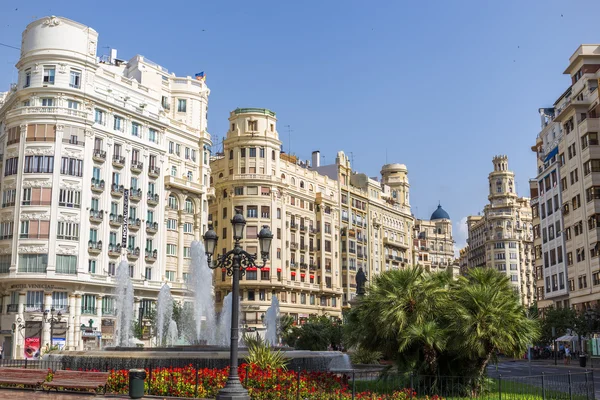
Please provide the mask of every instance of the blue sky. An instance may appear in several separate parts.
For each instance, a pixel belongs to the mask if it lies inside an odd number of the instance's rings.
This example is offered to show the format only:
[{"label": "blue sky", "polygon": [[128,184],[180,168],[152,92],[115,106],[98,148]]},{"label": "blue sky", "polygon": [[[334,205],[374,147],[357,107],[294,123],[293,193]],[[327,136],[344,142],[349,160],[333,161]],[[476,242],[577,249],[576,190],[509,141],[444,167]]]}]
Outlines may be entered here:
[{"label": "blue sky", "polygon": [[[530,149],[540,128],[537,108],[550,106],[569,84],[569,78],[561,74],[579,43],[600,43],[597,1],[512,0],[498,1],[356,1],[182,1],[170,3],[151,1],[79,1],[1,0],[0,42],[19,47],[22,29],[34,19],[49,15],[64,16],[95,28],[100,34],[99,52],[107,53],[105,46],[116,48],[125,60],[139,53],[183,76],[205,71],[211,92],[209,103],[209,130],[213,137],[222,137],[227,129],[229,111],[238,107],[267,107],[277,112],[279,132],[288,150],[287,124],[291,126],[291,151],[306,159],[318,148],[324,156],[323,163],[332,163],[338,150],[353,154],[354,168],[375,177],[385,162],[399,162],[408,165],[413,211],[418,218],[428,218],[440,201],[453,220],[457,245],[464,245],[465,230],[459,221],[468,215],[478,213],[487,201],[487,177],[495,154],[508,154],[510,168],[516,172],[519,194],[528,196],[528,179],[535,175],[535,156]],[[16,77],[14,65],[20,54],[15,50],[0,46],[0,90],[5,90]]]}]

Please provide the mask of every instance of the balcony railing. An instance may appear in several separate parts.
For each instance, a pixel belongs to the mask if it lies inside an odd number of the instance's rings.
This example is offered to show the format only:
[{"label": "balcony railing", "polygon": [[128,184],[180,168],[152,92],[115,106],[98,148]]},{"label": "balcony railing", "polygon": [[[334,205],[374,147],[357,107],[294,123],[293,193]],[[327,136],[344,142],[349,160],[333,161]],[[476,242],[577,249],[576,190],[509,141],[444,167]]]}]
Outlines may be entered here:
[{"label": "balcony railing", "polygon": [[97,210],[91,209],[90,212],[90,221],[93,222],[102,222],[103,220],[104,211],[102,210]]},{"label": "balcony railing", "polygon": [[104,162],[106,159],[106,151],[99,149],[94,149],[93,152],[93,159],[96,161],[100,162]]},{"label": "balcony railing", "polygon": [[136,259],[139,257],[140,253],[140,248],[138,247],[136,248],[128,248],[127,250],[127,254],[128,258]]},{"label": "balcony railing", "polygon": [[157,178],[160,174],[160,168],[155,166],[149,166],[148,169],[148,173],[150,177],[152,177]]},{"label": "balcony railing", "polygon": [[123,215],[121,215],[111,214],[113,213],[109,214],[109,224],[113,226],[118,226],[122,225],[123,221]]},{"label": "balcony railing", "polygon": [[125,156],[115,155],[113,157],[112,165],[116,167],[123,167],[125,164]]},{"label": "balcony railing", "polygon": [[130,191],[130,199],[133,201],[138,201],[141,199],[142,195],[142,190],[140,189],[131,188]]},{"label": "balcony railing", "polygon": [[128,225],[130,229],[132,229],[136,230],[140,228],[141,224],[141,220],[139,218],[133,219],[135,218],[129,218],[128,221]]},{"label": "balcony railing", "polygon": [[8,304],[6,307],[6,311],[7,313],[14,312],[18,312],[18,304]]},{"label": "balcony railing", "polygon": [[159,201],[159,195],[154,193],[148,192],[147,195],[147,203],[150,205],[157,205]]},{"label": "balcony railing", "polygon": [[122,185],[112,184],[111,187],[111,194],[117,196],[123,196],[124,190],[124,186]]},{"label": "balcony railing", "polygon": [[158,223],[156,222],[148,222],[147,220],[146,225],[146,232],[149,233],[156,233],[158,229]]},{"label": "balcony railing", "polygon": [[96,315],[97,313],[97,308],[93,308],[84,306],[82,306],[81,310],[81,314],[88,315]]},{"label": "balcony railing", "polygon": [[296,242],[291,242],[290,244],[290,248],[293,250],[297,250],[298,248],[298,243]]},{"label": "balcony railing", "polygon": [[148,261],[155,261],[157,258],[157,251],[156,249],[152,250],[153,251],[147,250],[145,252],[145,260]]},{"label": "balcony railing", "polygon": [[102,308],[102,314],[106,316],[112,316],[116,315],[116,311],[115,308]]},{"label": "balcony railing", "polygon": [[105,187],[105,181],[94,178],[92,178],[91,181],[91,190],[95,192],[100,192],[104,191]]},{"label": "balcony railing", "polygon": [[25,304],[24,307],[24,311],[27,312],[42,312],[44,307],[43,308],[43,304]]},{"label": "balcony railing", "polygon": [[88,249],[90,252],[91,253],[95,253],[97,254],[101,252],[102,248],[102,241],[90,241],[92,240],[88,241]]},{"label": "balcony railing", "polygon": [[109,255],[113,256],[117,256],[121,254],[121,245],[119,244],[109,244],[108,249],[108,251]]},{"label": "balcony railing", "polygon": [[132,172],[136,172],[138,173],[142,171],[143,169],[143,163],[139,161],[133,161],[132,160],[130,169]]}]

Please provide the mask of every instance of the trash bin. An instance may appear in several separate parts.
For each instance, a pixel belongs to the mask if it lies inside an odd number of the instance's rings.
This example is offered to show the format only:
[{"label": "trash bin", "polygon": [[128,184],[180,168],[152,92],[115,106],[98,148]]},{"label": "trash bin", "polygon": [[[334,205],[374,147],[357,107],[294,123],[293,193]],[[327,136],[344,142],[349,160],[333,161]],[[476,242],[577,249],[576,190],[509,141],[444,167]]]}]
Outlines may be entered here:
[{"label": "trash bin", "polygon": [[584,354],[580,354],[579,359],[579,361],[580,367],[585,368],[586,366],[587,360],[587,356]]},{"label": "trash bin", "polygon": [[144,382],[146,377],[146,373],[144,369],[129,369],[129,394],[130,398],[135,399],[141,399],[144,395]]}]

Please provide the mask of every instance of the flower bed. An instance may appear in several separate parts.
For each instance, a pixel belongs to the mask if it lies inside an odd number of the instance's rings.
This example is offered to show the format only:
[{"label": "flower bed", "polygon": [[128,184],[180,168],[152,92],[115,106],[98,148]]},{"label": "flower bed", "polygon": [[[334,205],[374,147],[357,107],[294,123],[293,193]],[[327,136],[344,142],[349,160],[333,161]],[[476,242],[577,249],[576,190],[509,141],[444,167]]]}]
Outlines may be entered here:
[{"label": "flower bed", "polygon": [[[279,400],[296,399],[297,392],[300,391],[300,398],[309,400],[352,399],[352,388],[347,376],[324,372],[301,372],[299,377],[296,371],[275,370],[269,369],[263,370],[253,365],[244,364],[239,367],[238,372],[242,384],[247,388],[252,398],[258,400]],[[145,382],[145,390],[147,394],[161,396],[214,398],[220,389],[224,387],[227,380],[229,368],[221,369],[195,369],[192,365],[180,368],[156,368],[151,371],[147,369],[147,378]],[[110,374],[107,387],[109,393],[127,394],[129,377],[127,370],[113,370]],[[386,394],[378,394],[367,391],[354,394],[356,399],[373,400],[404,400],[411,397],[409,388]],[[413,398],[417,398],[417,393],[413,392]],[[435,400],[441,399],[434,395]]]}]

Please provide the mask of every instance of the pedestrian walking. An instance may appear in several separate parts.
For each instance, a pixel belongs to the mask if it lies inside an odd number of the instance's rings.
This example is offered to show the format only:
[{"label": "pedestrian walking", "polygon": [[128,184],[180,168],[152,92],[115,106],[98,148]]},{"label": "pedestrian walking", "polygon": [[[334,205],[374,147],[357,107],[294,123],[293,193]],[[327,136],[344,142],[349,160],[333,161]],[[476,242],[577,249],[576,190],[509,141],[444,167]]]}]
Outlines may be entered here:
[{"label": "pedestrian walking", "polygon": [[564,362],[565,365],[569,365],[571,360],[571,350],[569,345],[567,344],[564,349],[565,353],[565,357]]}]

